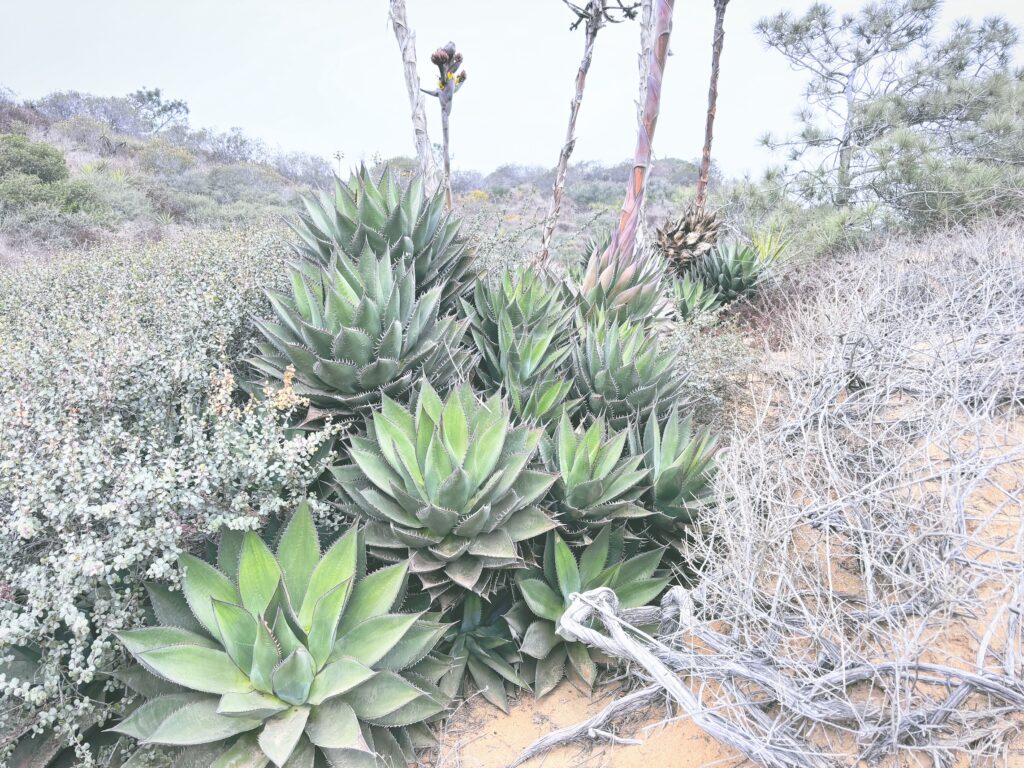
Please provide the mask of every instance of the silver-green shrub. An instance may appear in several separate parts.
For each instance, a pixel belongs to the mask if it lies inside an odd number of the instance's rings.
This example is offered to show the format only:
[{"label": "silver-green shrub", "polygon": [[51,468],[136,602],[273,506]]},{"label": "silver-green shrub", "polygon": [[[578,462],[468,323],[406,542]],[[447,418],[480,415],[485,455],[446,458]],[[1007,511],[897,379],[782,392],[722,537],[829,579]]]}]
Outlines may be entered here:
[{"label": "silver-green shrub", "polygon": [[[25,645],[42,653],[33,679],[0,679],[0,734],[24,724],[38,731],[50,728],[66,743],[104,711],[104,705],[81,694],[81,687],[116,669],[120,657],[110,631],[143,623],[142,580],[175,580],[174,560],[184,547],[195,547],[219,528],[252,529],[276,514],[320,473],[326,432],[291,438],[280,427],[282,411],[295,404],[286,391],[249,406],[238,396],[229,362],[238,358],[249,342],[249,320],[261,301],[257,287],[275,282],[281,250],[276,231],[196,233],[150,247],[115,245],[53,263],[0,272],[0,525],[8,545],[0,549],[0,654],[9,658],[13,648]],[[78,765],[91,761],[82,747]]]}]

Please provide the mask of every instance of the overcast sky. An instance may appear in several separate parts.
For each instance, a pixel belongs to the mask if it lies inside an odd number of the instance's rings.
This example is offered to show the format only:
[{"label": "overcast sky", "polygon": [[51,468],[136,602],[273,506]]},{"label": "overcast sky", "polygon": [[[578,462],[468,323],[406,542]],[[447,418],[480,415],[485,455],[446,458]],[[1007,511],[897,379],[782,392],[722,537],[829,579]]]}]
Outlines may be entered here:
[{"label": "overcast sky", "polygon": [[[276,148],[331,155],[340,149],[351,163],[379,152],[385,156],[413,153],[407,101],[396,44],[388,24],[385,0],[0,0],[0,83],[26,99],[65,89],[120,96],[143,86],[160,86],[166,95],[188,101],[193,125],[227,129],[236,125]],[[457,96],[452,119],[454,166],[488,171],[503,163],[554,165],[560,148],[583,41],[582,30],[568,31],[572,16],[559,0],[407,0],[410,25],[416,30],[421,79],[431,83],[430,51],[452,39],[464,54],[469,80]],[[759,172],[772,158],[756,141],[767,130],[783,132],[792,126],[803,82],[776,53],[766,50],[752,29],[759,16],[785,9],[803,11],[811,0],[733,0],[728,7],[715,156],[728,175]],[[575,160],[619,161],[632,155],[635,130],[638,28],[635,23],[607,27],[600,33],[579,122]],[[677,0],[670,58],[665,73],[663,107],[654,144],[656,155],[696,158],[702,143],[713,17],[712,0]],[[1024,28],[1024,0],[945,0],[943,26],[958,18],[1001,14]],[[432,139],[440,138],[437,104],[429,99]],[[859,9],[863,0],[836,0],[832,5],[843,11]]]}]

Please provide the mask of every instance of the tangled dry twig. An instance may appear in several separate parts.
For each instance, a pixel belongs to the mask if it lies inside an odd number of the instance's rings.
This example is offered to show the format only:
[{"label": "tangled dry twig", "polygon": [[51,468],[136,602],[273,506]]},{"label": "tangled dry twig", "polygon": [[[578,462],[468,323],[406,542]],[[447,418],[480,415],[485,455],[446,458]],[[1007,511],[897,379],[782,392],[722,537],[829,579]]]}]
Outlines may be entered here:
[{"label": "tangled dry twig", "polygon": [[[652,638],[634,628],[653,617],[620,613],[606,594],[579,595],[560,630],[627,661],[638,684],[630,709],[664,696],[712,735],[763,766],[820,766],[907,759],[910,754],[926,755],[935,766],[951,766],[956,759],[1006,760],[1012,739],[1024,729],[1021,612],[1024,608],[1024,257],[1022,228],[1003,223],[970,235],[946,235],[912,246],[898,244],[787,280],[766,299],[763,311],[772,318],[764,379],[754,390],[755,407],[720,462],[717,509],[694,544],[696,558],[708,563],[696,590],[673,590],[659,612],[663,629]],[[601,716],[523,755],[606,726]]]}]

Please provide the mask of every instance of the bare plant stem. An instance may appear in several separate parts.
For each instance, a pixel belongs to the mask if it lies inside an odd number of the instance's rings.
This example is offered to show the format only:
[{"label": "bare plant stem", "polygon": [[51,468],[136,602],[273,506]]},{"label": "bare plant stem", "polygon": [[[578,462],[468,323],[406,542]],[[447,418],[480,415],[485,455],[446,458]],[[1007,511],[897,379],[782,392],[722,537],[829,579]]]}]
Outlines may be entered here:
[{"label": "bare plant stem", "polygon": [[402,58],[405,81],[410,104],[415,144],[419,166],[425,189],[430,194],[438,188],[440,181],[435,156],[428,132],[424,96],[417,71],[417,62],[415,44],[415,34],[409,27],[406,16],[405,0],[390,0],[390,19]]},{"label": "bare plant stem", "polygon": [[721,55],[724,45],[724,17],[729,0],[715,0],[715,23],[712,54],[712,64],[708,100],[708,107],[704,143],[696,195],[695,206],[698,212],[702,213],[705,207],[710,174],[714,122],[716,118]]}]

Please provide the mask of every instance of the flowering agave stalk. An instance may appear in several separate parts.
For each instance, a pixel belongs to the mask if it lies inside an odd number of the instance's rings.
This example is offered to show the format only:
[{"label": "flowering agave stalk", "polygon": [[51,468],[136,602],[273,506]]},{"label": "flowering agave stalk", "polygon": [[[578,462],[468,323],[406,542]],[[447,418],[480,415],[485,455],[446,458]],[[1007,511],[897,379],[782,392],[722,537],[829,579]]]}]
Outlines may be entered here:
[{"label": "flowering agave stalk", "polygon": [[509,412],[497,395],[481,403],[467,385],[457,388],[443,401],[425,380],[411,411],[386,397],[380,410],[367,420],[367,437],[353,437],[350,453],[354,464],[332,469],[340,493],[351,500],[355,513],[367,519],[366,540],[371,553],[389,561],[411,554],[410,566],[431,596],[447,608],[466,590],[487,596],[501,571],[524,564],[518,543],[538,536],[556,525],[536,503],[554,482],[550,474],[527,468],[537,449],[541,434],[540,429],[512,425]]},{"label": "flowering agave stalk", "polygon": [[391,613],[405,591],[407,563],[399,563],[360,578],[363,556],[356,529],[341,537],[321,556],[318,538],[308,506],[300,506],[282,535],[275,555],[254,532],[244,534],[233,579],[204,561],[186,554],[180,556],[183,598],[166,591],[156,608],[166,624],[118,633],[118,638],[146,671],[181,687],[179,692],[150,699],[112,730],[137,738],[143,744],[186,746],[216,744],[219,751],[210,768],[237,766],[313,766],[318,753],[334,766],[407,766],[416,744],[429,734],[422,722],[441,713],[448,703],[434,681],[417,673],[417,663],[428,655],[448,627],[419,613]]},{"label": "flowering agave stalk", "polygon": [[454,95],[465,83],[467,75],[464,69],[459,72],[463,59],[462,53],[457,52],[454,42],[450,42],[443,47],[436,50],[431,56],[431,62],[438,68],[439,76],[437,89],[423,91],[437,98],[441,106],[445,197],[449,211],[452,205],[450,162],[450,137],[449,124]]},{"label": "flowering agave stalk", "polygon": [[489,284],[482,281],[475,286],[472,304],[464,300],[463,309],[470,322],[470,332],[482,359],[477,374],[486,391],[492,393],[501,391],[508,395],[514,413],[520,421],[540,425],[549,425],[563,409],[573,410],[579,401],[565,402],[571,386],[567,376],[568,360],[571,350],[568,340],[573,318],[571,306],[567,306],[562,289],[535,272],[523,270],[515,274],[505,273],[500,282]]},{"label": "flowering agave stalk", "polygon": [[507,713],[508,709],[507,685],[528,689],[529,685],[517,672],[521,658],[503,614],[510,606],[512,598],[489,605],[473,594],[468,594],[461,605],[461,621],[450,630],[444,641],[449,645],[450,667],[438,684],[448,698],[455,698],[464,690],[466,679],[471,680],[477,691],[488,701]]},{"label": "flowering agave stalk", "polygon": [[255,322],[266,340],[258,345],[259,355],[248,360],[256,370],[276,382],[284,382],[289,366],[294,368],[293,392],[311,403],[309,422],[328,416],[348,418],[369,412],[383,397],[404,398],[417,379],[424,375],[441,387],[447,386],[469,362],[469,351],[459,345],[467,324],[450,317],[439,317],[440,285],[417,298],[414,268],[366,253],[357,262],[338,252],[325,268],[308,262],[298,264],[291,272],[292,295],[277,291],[266,291],[278,320]]},{"label": "flowering agave stalk", "polygon": [[646,505],[655,510],[655,514],[641,521],[649,526],[647,532],[670,547],[678,550],[682,547],[686,530],[695,520],[698,511],[706,507],[711,500],[717,439],[707,429],[694,434],[691,417],[682,418],[675,406],[662,427],[654,417],[648,420],[641,440],[635,430],[630,433],[631,451],[643,457],[642,466],[649,470],[650,485],[643,498]]},{"label": "flowering agave stalk", "polygon": [[574,390],[591,414],[604,417],[613,429],[626,429],[631,422],[648,418],[651,413],[662,419],[680,393],[683,383],[676,370],[674,356],[662,352],[657,341],[642,324],[627,322],[608,322],[600,314],[585,325],[582,340],[575,345],[573,355]]},{"label": "flowering agave stalk", "polygon": [[471,270],[473,258],[464,239],[459,236],[461,222],[445,211],[444,195],[440,191],[426,197],[422,179],[415,175],[404,187],[391,169],[385,168],[377,182],[363,165],[346,184],[336,178],[334,194],[322,193],[301,198],[305,209],[299,214],[298,222],[291,225],[298,238],[292,249],[302,258],[325,267],[330,264],[335,253],[340,252],[356,264],[367,250],[379,257],[387,255],[393,264],[401,263],[414,269],[417,297],[440,286],[442,311],[456,307],[458,298],[469,290],[473,281]]},{"label": "flowering agave stalk", "polygon": [[627,437],[626,431],[607,437],[604,421],[598,417],[584,432],[574,430],[567,416],[563,414],[553,441],[549,439],[542,442],[541,452],[546,466],[557,475],[548,497],[561,522],[571,526],[603,526],[611,520],[645,517],[651,513],[637,502],[647,488],[648,469],[641,468],[642,456],[623,455]]},{"label": "flowering agave stalk", "polygon": [[664,549],[657,549],[626,559],[623,533],[606,525],[590,545],[583,550],[578,561],[565,541],[555,531],[549,534],[545,545],[543,570],[531,569],[517,574],[517,580],[523,599],[510,610],[506,617],[509,625],[520,639],[520,652],[533,661],[524,665],[527,677],[533,677],[535,694],[539,698],[547,694],[559,683],[564,675],[580,688],[590,690],[597,678],[597,663],[587,646],[580,642],[568,642],[556,633],[557,623],[569,606],[571,595],[603,587],[612,588],[624,608],[642,607],[659,596],[671,579],[658,571]]}]

